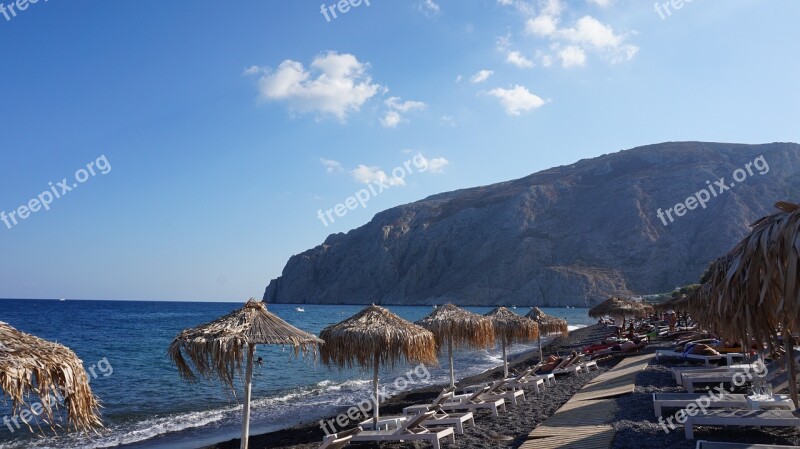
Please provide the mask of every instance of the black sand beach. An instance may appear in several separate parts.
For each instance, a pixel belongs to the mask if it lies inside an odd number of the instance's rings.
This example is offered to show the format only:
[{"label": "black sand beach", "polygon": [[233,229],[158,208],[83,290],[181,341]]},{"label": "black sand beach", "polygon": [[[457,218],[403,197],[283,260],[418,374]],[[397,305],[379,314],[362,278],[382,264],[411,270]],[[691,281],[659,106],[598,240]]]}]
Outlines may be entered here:
[{"label": "black sand beach", "polygon": [[[587,374],[558,376],[556,386],[547,388],[538,396],[526,393],[526,401],[518,403],[516,407],[508,405],[507,412],[494,419],[489,411],[478,412],[475,416],[476,427],[466,427],[464,435],[456,435],[456,445],[446,443],[447,447],[460,449],[477,448],[518,448],[533,428],[552,414],[588,382],[615,364],[615,360],[599,361],[599,370]],[[303,449],[317,448],[321,443],[324,433],[317,422],[300,425],[289,429],[250,437],[250,447],[254,449],[280,448]],[[565,354],[590,342],[602,339],[610,332],[602,326],[592,326],[572,331],[569,337],[558,337],[545,347],[545,354]],[[402,408],[413,404],[429,402],[435,398],[444,384],[415,390],[392,398],[381,405],[381,414],[402,414]],[[498,368],[463,380],[457,384],[463,386],[489,381],[502,377],[502,368]],[[526,367],[538,362],[538,351],[518,355],[510,364],[515,369]],[[381,443],[380,448],[425,447],[425,443]],[[207,447],[206,449],[235,449],[239,447],[239,439]],[[373,443],[352,443],[351,448],[374,448],[379,446]]]}]

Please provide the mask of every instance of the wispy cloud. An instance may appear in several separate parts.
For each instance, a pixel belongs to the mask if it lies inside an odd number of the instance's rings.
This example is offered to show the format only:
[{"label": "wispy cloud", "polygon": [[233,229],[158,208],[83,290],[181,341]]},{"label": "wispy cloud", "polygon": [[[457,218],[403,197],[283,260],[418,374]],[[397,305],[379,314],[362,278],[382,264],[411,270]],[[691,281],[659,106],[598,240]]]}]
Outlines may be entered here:
[{"label": "wispy cloud", "polygon": [[407,119],[401,114],[404,114],[416,110],[421,110],[427,107],[426,103],[418,101],[408,101],[402,102],[400,97],[390,97],[384,102],[388,109],[388,110],[381,120],[381,124],[385,127],[390,128],[394,128]]},{"label": "wispy cloud", "polygon": [[475,84],[484,82],[485,81],[494,74],[494,71],[490,70],[485,70],[485,69],[479,71],[471,77],[470,81]]},{"label": "wispy cloud", "polygon": [[515,85],[511,89],[495,88],[488,92],[488,95],[494,96],[498,99],[508,115],[519,116],[523,112],[527,112],[542,106],[546,103],[543,99],[529,91],[526,87],[519,85]]},{"label": "wispy cloud", "polygon": [[320,159],[321,164],[325,167],[327,172],[329,173],[340,172],[344,170],[341,163],[337,161],[323,158]]}]

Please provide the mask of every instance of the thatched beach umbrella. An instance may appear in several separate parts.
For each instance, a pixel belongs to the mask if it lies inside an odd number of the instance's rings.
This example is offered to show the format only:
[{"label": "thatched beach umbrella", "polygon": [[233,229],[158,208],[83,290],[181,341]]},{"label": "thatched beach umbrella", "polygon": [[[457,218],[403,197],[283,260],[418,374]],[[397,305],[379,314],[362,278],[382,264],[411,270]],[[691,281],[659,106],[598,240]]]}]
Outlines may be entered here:
[{"label": "thatched beach umbrella", "polygon": [[325,343],[315,336],[295,328],[267,310],[265,304],[251,298],[243,308],[234,311],[214,321],[181,332],[173,340],[168,351],[169,356],[178,368],[180,375],[188,381],[195,382],[200,377],[211,380],[217,378],[233,390],[235,373],[241,373],[244,354],[247,353],[246,371],[244,385],[243,419],[241,448],[246,449],[248,445],[252,374],[255,345],[260,344],[293,346],[296,356],[300,352],[316,352],[317,345]]},{"label": "thatched beach umbrella", "polygon": [[623,318],[623,328],[627,316],[638,316],[643,314],[647,311],[642,304],[618,297],[612,297],[590,309],[588,313],[590,317],[597,318],[605,316],[619,317]]},{"label": "thatched beach umbrella", "polygon": [[527,342],[538,338],[539,334],[538,325],[532,320],[515,313],[504,307],[498,307],[485,315],[492,319],[495,330],[496,338],[500,338],[502,346],[504,365],[504,374],[508,378],[508,369],[507,348],[518,342]]},{"label": "thatched beach umbrella", "polygon": [[462,309],[452,304],[447,304],[437,308],[430,314],[415,323],[433,332],[436,340],[437,348],[441,350],[445,341],[448,349],[451,387],[455,386],[453,362],[453,347],[467,346],[482,348],[493,346],[495,338],[493,323],[491,319]]},{"label": "thatched beach umbrella", "polygon": [[[38,398],[46,422],[54,429],[54,407],[58,406],[57,398],[62,398],[67,411],[68,428],[83,431],[88,431],[96,427],[102,427],[98,401],[91,390],[88,377],[81,361],[74,352],[65,346],[24,333],[3,322],[0,322],[0,387],[4,397],[9,396],[12,401],[12,411],[16,414],[20,409],[29,407],[37,403],[28,404],[25,400],[32,395]],[[33,431],[32,427],[26,423],[29,429]],[[30,407],[33,412],[37,407]]]},{"label": "thatched beach umbrella", "polygon": [[540,360],[543,360],[543,351],[541,343],[541,334],[557,334],[559,333],[566,337],[569,334],[567,322],[568,321],[545,314],[542,310],[537,307],[533,307],[526,317],[533,320],[537,323],[539,332],[538,341]]},{"label": "thatched beach umbrella", "polygon": [[710,306],[711,313],[700,317],[702,323],[713,325],[720,335],[729,338],[743,337],[745,345],[749,343],[749,336],[760,342],[766,342],[773,351],[781,344],[777,336],[782,335],[786,353],[792,399],[798,406],[798,396],[796,380],[796,368],[793,358],[794,337],[800,329],[800,206],[788,203],[777,203],[776,207],[782,211],[760,219],[752,225],[752,231],[725,256],[712,264],[709,280],[690,301],[706,301]]},{"label": "thatched beach umbrella", "polygon": [[433,333],[402,318],[381,307],[373,305],[365,308],[357,314],[337,324],[329,326],[322,330],[319,336],[327,342],[321,348],[321,359],[325,364],[351,368],[357,366],[364,368],[373,367],[373,388],[375,410],[373,419],[376,429],[379,418],[378,373],[380,364],[387,364],[392,367],[399,361],[404,360],[411,363],[437,364],[435,338]]}]

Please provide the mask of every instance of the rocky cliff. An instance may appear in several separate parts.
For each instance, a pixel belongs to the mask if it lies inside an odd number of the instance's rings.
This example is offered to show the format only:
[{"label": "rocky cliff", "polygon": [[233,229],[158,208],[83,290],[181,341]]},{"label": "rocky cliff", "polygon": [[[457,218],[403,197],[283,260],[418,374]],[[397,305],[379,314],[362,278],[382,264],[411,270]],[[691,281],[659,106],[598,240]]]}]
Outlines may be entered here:
[{"label": "rocky cliff", "polygon": [[330,235],[323,244],[290,258],[280,277],[269,282],[263,299],[269,303],[378,304],[437,304],[451,301],[460,305],[588,306],[611,295],[641,294],[666,291],[698,280],[711,260],[725,253],[746,234],[748,224],[773,210],[771,205],[779,200],[800,201],[800,145],[788,143],[755,145],[685,142],[659,144],[618,152],[539,172],[522,179],[435,195],[423,200],[383,211],[366,224],[345,234]]}]

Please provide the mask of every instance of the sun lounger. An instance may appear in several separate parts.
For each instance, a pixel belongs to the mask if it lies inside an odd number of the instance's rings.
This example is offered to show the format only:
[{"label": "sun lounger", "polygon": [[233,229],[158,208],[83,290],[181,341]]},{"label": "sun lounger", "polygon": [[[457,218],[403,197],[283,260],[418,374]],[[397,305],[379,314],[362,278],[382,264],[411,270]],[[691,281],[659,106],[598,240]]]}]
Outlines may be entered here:
[{"label": "sun lounger", "polygon": [[[474,417],[472,412],[460,413],[447,413],[439,407],[434,409],[427,410],[436,412],[433,417],[423,422],[422,425],[439,427],[450,426],[454,426],[457,434],[463,434],[465,424],[469,423],[475,426]],[[384,422],[391,422],[395,425],[387,425],[387,430],[398,427],[415,415],[397,416],[381,416],[380,420]],[[372,430],[373,424],[372,420],[368,419],[358,425],[365,430]]]},{"label": "sun lounger", "polygon": [[755,364],[734,364],[734,365],[719,367],[698,366],[682,367],[672,367],[671,370],[678,385],[682,385],[682,373],[697,373],[734,372],[738,371],[747,372],[755,369]]},{"label": "sun lounger", "polygon": [[323,442],[319,449],[340,449],[350,444],[350,442],[353,436],[356,435],[363,430],[359,428],[355,428],[350,430],[341,432],[334,434],[327,435],[323,438]]},{"label": "sun lounger", "polygon": [[411,415],[429,411],[437,408],[444,403],[448,401],[453,401],[455,387],[447,387],[442,390],[432,403],[428,404],[421,404],[405,407],[403,410],[404,415]]},{"label": "sun lounger", "polygon": [[699,440],[696,445],[696,449],[800,449],[800,446],[769,445],[755,444],[737,443],[714,442]]},{"label": "sun lounger", "polygon": [[[533,368],[529,368],[514,377],[506,378],[506,386],[515,389],[533,388],[536,395],[540,394],[540,387],[545,386],[545,380],[548,376],[537,376],[532,373],[536,370]],[[548,375],[551,377],[554,379],[554,375]]]},{"label": "sun lounger", "polygon": [[[510,386],[505,379],[502,379],[488,384],[489,389],[479,396],[479,399],[485,400],[508,399],[515,407],[517,404],[517,399],[520,398],[524,401],[525,400],[524,391],[523,389],[517,389],[512,386],[510,390],[506,388]],[[465,394],[455,395],[452,399],[457,401],[466,399],[474,392],[486,386],[486,384],[464,387]]]},{"label": "sun lounger", "polygon": [[780,410],[755,410],[715,411],[702,412],[694,416],[688,416],[684,424],[685,428],[685,435],[686,439],[694,439],[694,426],[700,425],[719,426],[754,426],[777,427],[796,427],[800,426],[800,418],[796,417],[792,411]]},{"label": "sun lounger", "polygon": [[746,356],[741,353],[733,353],[714,355],[707,356],[694,354],[686,354],[672,350],[656,350],[656,359],[659,360],[662,358],[678,358],[687,360],[703,362],[706,366],[711,366],[712,361],[727,360],[728,364],[732,364],[732,360],[735,358],[743,358]]},{"label": "sun lounger", "polygon": [[[495,417],[499,416],[498,410],[501,410],[505,412],[505,400],[500,398],[496,399],[486,399],[481,396],[490,388],[488,386],[477,391],[468,397],[463,399],[460,401],[448,401],[442,404],[441,408],[445,410],[463,410],[474,411],[480,409],[489,409]],[[404,409],[404,413],[406,413],[406,409]]]},{"label": "sun lounger", "polygon": [[[722,383],[732,383],[735,377],[739,376],[746,382],[751,382],[751,375],[744,375],[748,371],[739,371],[731,370],[725,372],[719,371],[715,371],[707,373],[703,372],[686,372],[681,374],[681,385],[689,392],[694,392],[696,384],[713,383],[717,384]],[[776,369],[770,370],[768,369],[765,375],[759,378],[765,382],[774,382],[783,372]],[[754,379],[759,376],[752,375]]]},{"label": "sun lounger", "polygon": [[576,354],[576,355],[565,360],[550,372],[553,374],[566,374],[573,373],[577,374],[583,370],[582,366],[576,363],[579,359],[580,355]]},{"label": "sun lounger", "polygon": [[394,441],[427,441],[431,443],[434,449],[440,449],[440,440],[447,437],[450,442],[455,443],[454,431],[452,427],[436,428],[427,428],[421,424],[435,416],[436,411],[428,411],[428,412],[417,414],[410,418],[402,425],[396,429],[390,430],[363,431],[352,437],[352,442],[371,442]]}]

